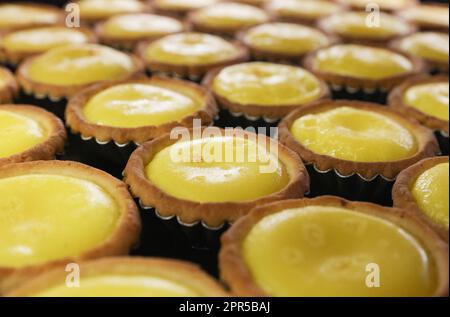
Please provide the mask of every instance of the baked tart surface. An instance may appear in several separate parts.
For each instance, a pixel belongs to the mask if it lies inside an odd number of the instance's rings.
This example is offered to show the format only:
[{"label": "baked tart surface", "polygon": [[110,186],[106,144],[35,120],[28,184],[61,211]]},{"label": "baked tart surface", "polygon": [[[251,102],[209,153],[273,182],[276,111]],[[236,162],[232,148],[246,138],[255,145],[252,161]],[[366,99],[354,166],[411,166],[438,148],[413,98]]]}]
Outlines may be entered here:
[{"label": "baked tart surface", "polygon": [[419,4],[419,0],[360,0],[336,0],[340,3],[349,7],[354,10],[366,10],[367,7],[371,5],[376,5],[383,11],[392,12],[408,8]]},{"label": "baked tart surface", "polygon": [[54,6],[39,4],[9,3],[0,4],[0,31],[14,30],[32,27],[46,26],[58,24],[63,21],[63,15],[61,10]]},{"label": "baked tart surface", "polygon": [[449,26],[449,9],[448,4],[422,4],[417,6],[413,6],[399,11],[398,14],[408,20],[414,23],[419,26],[423,30],[432,30],[439,31],[448,32]]},{"label": "baked tart surface", "polygon": [[6,68],[0,67],[0,104],[11,102],[14,97],[16,97],[18,93],[18,85],[14,75],[7,69]]},{"label": "baked tart surface", "polygon": [[[321,198],[285,201],[260,206],[239,221],[223,236],[220,257],[220,268],[222,279],[228,284],[235,295],[246,296],[355,296],[359,297],[380,296],[384,297],[397,296],[448,296],[448,246],[428,227],[404,210],[387,208],[372,204],[351,202],[335,197],[325,196]],[[380,273],[379,287],[371,283],[377,283],[377,279],[370,276],[371,271],[376,274],[377,267]]]},{"label": "baked tart surface", "polygon": [[152,6],[156,11],[161,13],[183,17],[185,15],[189,12],[195,10],[211,5],[215,5],[222,0],[193,0],[189,1],[181,0],[152,0]]},{"label": "baked tart surface", "polygon": [[144,12],[149,10],[148,6],[146,5],[144,1],[134,0],[129,0],[125,1],[121,0],[81,0],[76,3],[79,5],[80,13],[80,17],[83,22],[94,23],[108,18],[119,14],[136,13]]}]

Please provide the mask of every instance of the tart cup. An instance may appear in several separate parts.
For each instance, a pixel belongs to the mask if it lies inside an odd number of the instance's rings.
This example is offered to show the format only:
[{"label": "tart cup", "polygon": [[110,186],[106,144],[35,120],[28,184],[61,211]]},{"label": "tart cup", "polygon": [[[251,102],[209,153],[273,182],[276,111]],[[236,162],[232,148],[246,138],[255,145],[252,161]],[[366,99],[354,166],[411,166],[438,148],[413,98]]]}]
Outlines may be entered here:
[{"label": "tart cup", "polygon": [[399,112],[405,116],[412,118],[420,122],[421,124],[434,131],[440,146],[442,154],[447,155],[449,154],[449,122],[424,113],[419,110],[405,104],[403,97],[406,91],[413,86],[421,84],[444,82],[448,82],[448,77],[443,75],[441,76],[418,76],[410,79],[394,89],[390,94],[388,100],[389,107]]},{"label": "tart cup", "polygon": [[48,136],[46,140],[20,153],[11,156],[0,158],[0,167],[8,164],[32,161],[45,160],[51,160],[64,151],[64,146],[66,138],[66,131],[62,121],[52,114],[38,107],[27,105],[8,104],[4,105],[0,105],[0,111],[10,111],[14,113],[21,114],[29,116],[47,130]]},{"label": "tart cup", "polygon": [[79,255],[48,261],[42,264],[31,265],[17,268],[9,267],[0,267],[0,294],[20,284],[34,276],[40,273],[59,266],[64,266],[70,263],[92,259],[117,255],[125,255],[138,242],[141,225],[137,208],[124,183],[116,179],[104,172],[76,162],[50,161],[36,161],[31,162],[6,165],[0,168],[0,177],[11,177],[33,173],[40,174],[61,175],[84,179],[92,182],[100,186],[116,199],[118,206],[122,210],[122,214],[117,222],[117,226],[108,238],[98,245],[84,251]]},{"label": "tart cup", "polygon": [[[261,135],[257,136],[271,149],[277,147],[279,160],[285,165],[290,178],[289,183],[279,191],[274,193],[251,201],[237,202],[207,202],[203,203],[174,197],[170,194],[163,191],[147,178],[144,171],[145,167],[155,156],[161,150],[176,143],[177,139],[171,139],[171,135],[165,135],[159,138],[141,145],[131,156],[124,173],[124,180],[129,185],[131,193],[139,200],[142,213],[155,212],[156,216],[172,228],[180,233],[189,244],[196,248],[213,249],[219,245],[218,237],[233,222],[247,213],[253,208],[261,204],[285,199],[302,197],[309,190],[309,178],[305,168],[296,154],[274,140]],[[239,129],[232,132],[234,136],[245,138],[255,137],[254,133]],[[200,130],[196,128],[189,131],[191,137],[205,132],[205,128]],[[225,137],[225,130],[215,128],[221,135]]]},{"label": "tart cup", "polygon": [[254,226],[264,218],[286,210],[314,206],[321,206],[343,208],[382,219],[402,228],[416,238],[429,253],[436,268],[437,284],[432,296],[448,296],[449,289],[448,262],[448,245],[441,240],[428,226],[404,209],[389,208],[367,203],[347,201],[341,198],[330,196],[318,197],[320,198],[292,200],[273,203],[257,207],[248,215],[240,219],[222,238],[222,245],[219,258],[221,278],[230,288],[233,295],[238,296],[266,297],[271,296],[256,283],[243,257],[243,242]]},{"label": "tart cup", "polygon": [[[152,12],[152,8],[148,4],[143,1],[139,0],[132,0],[131,2],[135,3],[136,6],[133,9],[131,6],[127,8],[118,9],[114,11],[110,11],[104,10],[106,11],[89,12],[83,11],[83,4],[78,4],[80,8],[80,17],[82,25],[89,27],[93,27],[97,23],[104,21],[113,16],[124,14],[143,13],[148,13]],[[81,0],[80,2],[84,1],[88,2],[89,0]],[[108,1],[105,1],[105,7],[107,4]],[[88,10],[90,9],[85,7],[84,10]]]},{"label": "tart cup", "polygon": [[362,3],[362,1],[342,0],[336,0],[337,3],[348,6],[349,9],[356,11],[361,11],[361,10],[365,11],[368,4],[378,5],[381,11],[391,13],[395,13],[396,11],[412,7],[417,5],[421,2],[418,0],[408,0],[406,1],[402,0],[403,4],[395,5],[395,1],[392,1],[392,3],[383,5],[383,3],[379,3],[375,0],[376,1],[367,0],[366,3]]},{"label": "tart cup", "polygon": [[4,82],[2,85],[0,82],[0,104],[12,102],[14,100],[13,99],[17,98],[19,91],[19,87],[14,75],[7,69],[2,67],[0,67],[0,80]]},{"label": "tart cup", "polygon": [[378,79],[368,79],[322,71],[323,70],[318,69],[314,63],[315,58],[320,51],[320,49],[308,54],[304,59],[303,63],[304,67],[327,83],[330,87],[334,98],[339,99],[354,99],[358,100],[376,102],[381,104],[385,104],[388,93],[396,86],[412,76],[418,75],[426,72],[426,67],[422,60],[402,53],[397,53],[411,60],[413,68],[411,71],[399,75]]},{"label": "tart cup", "polygon": [[[190,6],[189,5],[185,6],[184,5],[180,6],[175,6],[169,7],[159,4],[157,0],[147,0],[150,6],[155,13],[167,16],[170,16],[179,19],[183,19],[191,12],[199,9],[204,6],[213,5],[222,1],[223,0],[217,0],[205,1],[205,4],[199,7],[194,5]],[[189,1],[184,1],[187,2]]]},{"label": "tart cup", "polygon": [[425,31],[433,31],[449,33],[449,27],[448,20],[444,24],[438,19],[424,19],[418,18],[414,16],[413,10],[419,10],[425,7],[447,10],[446,14],[448,17],[448,13],[449,3],[445,3],[433,2],[427,2],[416,6],[412,6],[395,12],[400,16],[410,21],[418,26],[420,30]]},{"label": "tart cup", "polygon": [[449,157],[433,157],[435,158],[425,159],[406,169],[400,173],[393,188],[392,194],[395,207],[403,209],[408,211],[422,220],[436,232],[442,239],[448,243],[449,239],[449,229],[435,222],[431,219],[420,209],[410,189],[416,180],[421,174],[439,164],[449,162]]},{"label": "tart cup", "polygon": [[[295,152],[302,158],[311,178],[311,186],[310,197],[325,195],[335,195],[352,200],[365,201],[387,205],[392,205],[390,193],[397,175],[406,168],[425,158],[435,156],[439,151],[437,142],[432,132],[418,123],[380,105],[372,103],[356,101],[339,100],[341,101],[321,101],[307,107],[301,108],[293,112],[281,121],[279,125],[279,136],[280,142]],[[414,134],[418,144],[418,150],[416,154],[402,160],[386,162],[359,162],[340,159],[331,156],[315,153],[297,141],[290,131],[292,124],[299,118],[306,115],[343,106],[372,111],[390,116],[409,126]]]},{"label": "tart cup", "polygon": [[[206,126],[211,125],[217,113],[217,106],[212,96],[204,89],[196,84],[181,80],[158,77],[137,77],[139,78],[98,84],[90,87],[69,99],[66,111],[66,123],[71,132],[71,150],[81,156],[83,161],[94,166],[105,169],[119,178],[132,152],[136,149],[138,145],[168,133],[177,127],[192,127],[195,120],[200,120],[201,124]],[[162,87],[166,87],[181,93],[192,94],[203,101],[201,108],[194,113],[185,117],[180,121],[172,121],[158,126],[154,125],[132,128],[123,128],[97,124],[88,121],[83,114],[83,108],[94,95],[109,88],[121,84],[152,84]]]}]

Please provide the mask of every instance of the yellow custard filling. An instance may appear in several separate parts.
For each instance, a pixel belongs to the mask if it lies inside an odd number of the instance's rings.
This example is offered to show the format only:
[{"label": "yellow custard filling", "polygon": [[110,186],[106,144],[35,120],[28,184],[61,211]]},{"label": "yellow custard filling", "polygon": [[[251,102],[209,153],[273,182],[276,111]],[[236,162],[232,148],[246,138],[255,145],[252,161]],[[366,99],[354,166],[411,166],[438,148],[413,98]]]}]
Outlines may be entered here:
[{"label": "yellow custard filling", "polygon": [[348,76],[356,78],[373,79],[383,79],[405,74],[412,71],[414,67],[412,62],[407,58],[394,52],[380,48],[369,47],[365,46],[347,44],[349,45],[339,45],[324,49],[318,52],[313,62],[314,67],[318,70],[323,72],[335,74],[343,76]]},{"label": "yellow custard filling", "polygon": [[438,224],[447,228],[449,228],[449,163],[443,163],[435,166],[420,175],[415,182],[412,188],[413,195],[420,209],[431,219]]},{"label": "yellow custard filling", "polygon": [[273,106],[282,106],[304,104],[317,100],[321,95],[322,89],[319,81],[315,76],[303,69],[298,67],[277,64],[258,62],[247,63],[230,66],[222,70],[215,78],[213,84],[213,91],[219,95],[224,97],[231,101],[244,105]]},{"label": "yellow custard filling", "polygon": [[253,25],[266,22],[270,19],[265,11],[256,7],[249,5],[237,3],[219,3],[219,4],[207,7],[196,13],[196,22],[213,27],[222,28],[242,28]]},{"label": "yellow custard filling", "polygon": [[357,7],[359,8],[364,9],[369,5],[377,4],[382,10],[390,10],[388,11],[398,10],[403,8],[408,5],[413,1],[410,0],[338,0],[342,3],[353,7]]},{"label": "yellow custard filling", "polygon": [[211,35],[198,33],[181,33],[167,36],[150,44],[145,51],[146,60],[179,65],[190,64],[198,65],[221,62],[237,56],[238,51],[234,45],[219,37]]},{"label": "yellow custard filling", "polygon": [[441,83],[431,83],[418,85],[410,87],[405,93],[403,100],[407,105],[415,108],[426,114],[433,116],[442,120],[449,121],[449,82],[443,82]]},{"label": "yellow custard filling", "polygon": [[278,159],[276,155],[255,141],[239,137],[223,136],[196,139],[189,141],[181,141],[160,151],[145,168],[146,177],[156,186],[163,191],[177,198],[192,201],[205,203],[210,202],[241,202],[255,200],[282,190],[290,181],[288,173],[284,165]]},{"label": "yellow custard filling", "polygon": [[161,36],[172,33],[181,32],[184,28],[182,23],[175,19],[167,17],[149,14],[130,14],[128,15],[124,15],[113,17],[106,22],[103,28],[103,34],[108,37],[115,38],[138,39],[146,36],[150,37]]},{"label": "yellow custard filling", "polygon": [[0,179],[0,231],[2,235],[0,241],[0,267],[22,267],[42,264],[46,262],[73,256],[77,256],[97,246],[109,238],[115,228],[120,215],[120,211],[117,203],[113,197],[102,188],[90,181],[67,176],[46,174],[31,174]]},{"label": "yellow custard filling", "polygon": [[89,44],[83,45],[71,45],[54,48],[39,56],[30,63],[27,70],[28,77],[36,82],[61,86],[68,85],[82,85],[107,80],[124,78],[136,70],[135,65],[131,57],[126,54],[104,46]]},{"label": "yellow custard filling", "polygon": [[193,10],[197,9],[217,3],[220,0],[192,0],[188,1],[184,0],[155,0],[154,2],[156,6],[160,9],[167,10]]},{"label": "yellow custard filling", "polygon": [[449,27],[449,8],[444,6],[422,5],[419,6],[414,6],[408,9],[401,12],[401,15],[405,17],[406,19],[411,20],[419,24],[431,24],[436,25],[436,24]]},{"label": "yellow custard filling", "polygon": [[414,34],[404,39],[400,43],[400,49],[405,51],[416,56],[424,58],[428,60],[435,61],[448,64],[449,56],[449,38],[448,34],[440,33],[429,32],[420,33]]},{"label": "yellow custard filling", "polygon": [[[261,219],[249,232],[242,245],[243,257],[256,283],[267,293],[274,296],[336,296],[340,297],[355,296],[431,296],[437,283],[435,268],[427,252],[414,237],[400,227],[383,219],[338,207],[316,206],[285,210]],[[380,287],[371,287],[376,280],[370,273],[376,276],[379,267]]]},{"label": "yellow custard filling", "polygon": [[245,35],[243,40],[252,47],[261,50],[280,53],[291,54],[303,54],[328,45],[330,42],[326,35],[312,28],[295,24],[283,23],[270,23],[255,27],[249,30]]},{"label": "yellow custard filling", "polygon": [[298,16],[302,17],[302,16],[310,18],[319,18],[327,16],[342,11],[342,7],[330,1],[316,0],[284,0],[282,1],[273,1],[270,6],[278,15],[282,16],[293,17]]},{"label": "yellow custard filling", "polygon": [[195,98],[164,87],[148,84],[131,83],[133,84],[123,84],[109,88],[93,96],[83,108],[83,114],[88,121],[96,124],[117,127],[131,128],[138,127],[155,125],[155,126],[174,121],[178,121],[198,111],[202,105],[200,98]]},{"label": "yellow custard filling", "polygon": [[291,127],[291,132],[296,140],[307,148],[316,153],[354,162],[384,162],[395,161],[407,158],[415,154],[418,149],[417,140],[407,127],[387,116],[373,111],[346,107],[341,107],[319,113],[302,116],[295,121]]},{"label": "yellow custard filling", "polygon": [[[45,141],[48,137],[48,133],[45,128],[41,126],[38,122],[27,116],[10,111],[0,110],[0,158],[3,158],[18,154],[30,149],[35,146]],[[0,87],[1,89],[1,82]]]},{"label": "yellow custard filling", "polygon": [[78,3],[80,10],[80,14],[81,18],[94,19],[98,19],[107,18],[114,15],[126,13],[135,13],[144,11],[146,8],[145,3],[138,0],[79,0]]},{"label": "yellow custard filling", "polygon": [[37,53],[44,52],[52,48],[69,44],[81,44],[89,42],[89,37],[84,33],[74,28],[67,28],[59,26],[55,26],[53,27],[39,28],[14,32],[4,37],[1,44],[6,50],[13,52],[24,52]]},{"label": "yellow custard filling", "polygon": [[30,25],[36,25],[34,24],[45,25],[56,24],[60,19],[60,14],[55,10],[50,9],[42,7],[34,6],[30,6],[18,4],[0,4],[0,29],[18,28]]},{"label": "yellow custard filling", "polygon": [[329,17],[324,23],[326,28],[330,29],[333,32],[343,36],[352,37],[363,38],[382,39],[405,34],[411,29],[410,25],[402,20],[392,15],[380,13],[379,25],[368,23],[368,14],[365,12],[349,12],[347,13],[343,13]]},{"label": "yellow custard filling", "polygon": [[105,274],[97,276],[87,277],[81,279],[79,288],[69,288],[65,285],[59,285],[33,295],[40,297],[197,297],[202,295],[189,287],[178,282],[161,277],[148,275],[134,275]]}]

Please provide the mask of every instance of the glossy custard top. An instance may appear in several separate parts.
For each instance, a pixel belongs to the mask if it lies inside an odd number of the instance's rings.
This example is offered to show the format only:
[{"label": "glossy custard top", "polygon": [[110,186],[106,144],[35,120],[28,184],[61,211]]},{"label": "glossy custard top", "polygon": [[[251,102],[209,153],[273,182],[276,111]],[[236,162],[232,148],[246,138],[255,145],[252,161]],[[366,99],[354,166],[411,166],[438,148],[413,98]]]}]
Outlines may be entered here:
[{"label": "glossy custard top", "polygon": [[415,154],[418,149],[417,140],[410,130],[403,124],[390,117],[374,111],[345,107],[341,107],[314,114],[308,114],[297,119],[291,127],[291,132],[297,141],[307,148],[316,153],[330,156],[344,160],[360,162],[384,162],[395,161],[407,158]]},{"label": "glossy custard top", "polygon": [[400,43],[400,49],[416,56],[421,57],[428,60],[435,61],[442,63],[448,63],[449,57],[449,36],[448,34],[432,32],[423,32],[414,34],[403,39]]},{"label": "glossy custard top", "polygon": [[274,1],[268,5],[273,9],[277,14],[283,17],[295,17],[297,16],[311,18],[319,18],[327,16],[342,11],[342,7],[332,1],[316,0],[285,0],[281,1]]},{"label": "glossy custard top", "polygon": [[32,25],[48,25],[55,24],[59,21],[61,16],[57,10],[36,6],[29,6],[18,4],[14,4],[10,3],[8,4],[0,4],[0,29],[13,29],[27,26]]},{"label": "glossy custard top", "polygon": [[86,180],[62,175],[44,174],[30,174],[26,175],[4,178],[0,178],[0,231],[2,235],[0,242],[0,267],[11,267],[20,268],[31,265],[38,265],[51,261],[68,257],[77,256],[94,248],[108,239],[115,229],[121,212],[117,203],[113,197],[101,187],[94,183]]},{"label": "glossy custard top", "polygon": [[278,106],[282,106],[304,104],[317,100],[321,96],[322,88],[318,79],[313,75],[307,71],[298,67],[276,64],[260,62],[254,62],[230,66],[222,70],[215,78],[213,84],[213,89],[215,93],[241,105]]},{"label": "glossy custard top", "polygon": [[366,9],[367,5],[374,4],[378,5],[382,10],[387,10],[392,11],[401,9],[411,4],[412,0],[339,0],[341,3],[349,5],[353,7],[357,7],[362,9]]},{"label": "glossy custard top", "polygon": [[403,100],[407,105],[415,108],[424,113],[442,120],[449,121],[449,83],[448,82],[421,84],[410,87],[405,93]]},{"label": "glossy custard top", "polygon": [[449,228],[449,163],[443,163],[435,166],[421,174],[417,179],[413,185],[412,190],[413,195],[419,207],[431,220],[444,227]]},{"label": "glossy custard top", "polygon": [[154,0],[155,5],[159,8],[165,10],[193,10],[201,8],[209,5],[213,5],[221,0],[192,0],[188,1],[184,0]]},{"label": "glossy custard top", "polygon": [[444,6],[426,5],[421,5],[419,6],[414,6],[399,13],[402,15],[402,16],[419,24],[428,24],[439,25],[449,27],[449,8]]},{"label": "glossy custard top", "polygon": [[[282,190],[291,181],[284,165],[278,161],[277,156],[261,145],[254,141],[240,137],[224,136],[222,137],[213,137],[179,142],[160,151],[145,168],[145,172],[149,180],[161,190],[177,198],[192,201],[205,203],[210,202],[241,202],[255,200]],[[274,168],[264,169],[270,166]]]},{"label": "glossy custard top", "polygon": [[100,19],[107,18],[114,15],[126,13],[135,13],[144,11],[146,7],[143,1],[135,0],[79,0],[78,3],[80,7],[80,11],[81,19]]},{"label": "glossy custard top", "polygon": [[[251,273],[255,283],[271,296],[339,296],[432,296],[437,283],[436,273],[433,262],[422,245],[410,234],[396,225],[383,219],[343,208],[323,206],[309,206],[285,210],[263,218],[252,228],[243,242],[242,249],[243,257]],[[368,287],[375,281],[378,269],[380,287]]]}]

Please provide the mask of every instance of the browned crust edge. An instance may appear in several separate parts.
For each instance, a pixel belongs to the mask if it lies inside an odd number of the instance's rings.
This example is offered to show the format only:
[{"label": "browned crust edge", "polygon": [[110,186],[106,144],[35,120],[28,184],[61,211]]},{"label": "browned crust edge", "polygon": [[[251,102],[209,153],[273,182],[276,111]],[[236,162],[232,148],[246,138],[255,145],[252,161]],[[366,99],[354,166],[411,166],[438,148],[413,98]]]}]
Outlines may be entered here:
[{"label": "browned crust edge", "polygon": [[[179,126],[192,127],[194,119],[200,119],[202,125],[207,126],[211,124],[218,112],[218,108],[212,95],[202,87],[196,84],[186,81],[159,77],[129,79],[116,82],[103,83],[96,85],[90,87],[69,99],[68,105],[66,109],[66,123],[74,133],[79,133],[84,137],[94,137],[98,140],[104,142],[112,140],[118,143],[123,144],[134,142],[139,144],[158,137],[169,132],[174,128]],[[110,87],[126,83],[153,84],[162,87],[167,88],[185,95],[194,97],[202,101],[202,105],[200,109],[194,113],[185,117],[178,122],[174,121],[157,126],[147,126],[135,128],[123,128],[94,124],[86,120],[82,112],[83,108],[92,96]]]},{"label": "browned crust edge", "polygon": [[60,259],[48,262],[41,265],[36,265],[20,268],[0,267],[0,294],[28,279],[42,272],[57,266],[65,265],[69,263],[91,259],[116,255],[124,255],[128,253],[132,246],[136,244],[139,238],[141,227],[140,217],[136,206],[132,197],[131,197],[125,184],[102,171],[77,162],[65,161],[37,161],[24,163],[11,164],[0,167],[0,178],[30,174],[28,173],[44,174],[48,173],[52,174],[69,176],[86,179],[95,183],[108,191],[111,196],[115,198],[122,212],[121,218],[118,221],[116,229],[106,241],[90,250],[87,250],[83,253],[77,256]]},{"label": "browned crust edge", "polygon": [[11,102],[14,98],[18,96],[19,90],[19,86],[14,75],[7,69],[2,67],[0,67],[0,77],[6,82],[2,88],[0,85],[0,104]]},{"label": "browned crust edge", "polygon": [[409,210],[437,232],[441,238],[447,242],[449,241],[449,230],[443,226],[436,223],[423,213],[417,204],[415,199],[411,191],[411,188],[419,176],[426,171],[439,164],[449,162],[449,157],[436,157],[423,160],[402,171],[397,178],[397,180],[393,187],[392,194],[395,207]]},{"label": "browned crust edge", "polygon": [[249,215],[241,219],[228,230],[222,237],[222,246],[219,257],[219,265],[221,277],[224,282],[229,285],[233,294],[239,296],[243,296],[266,297],[270,296],[254,282],[252,275],[245,263],[242,256],[242,242],[255,224],[265,217],[283,210],[315,205],[341,207],[385,219],[405,229],[416,237],[425,247],[434,259],[437,268],[438,280],[438,284],[435,292],[432,296],[448,296],[449,290],[449,260],[448,245],[444,242],[427,226],[417,218],[406,210],[383,207],[369,203],[355,202],[351,202],[338,197],[328,196],[323,196],[318,198],[308,199],[291,200],[273,203],[269,204],[253,209]]},{"label": "browned crust edge", "polygon": [[[257,136],[272,148],[277,147],[280,161],[285,165],[291,179],[288,185],[280,191],[252,201],[244,202],[200,203],[176,198],[164,192],[146,178],[144,168],[159,151],[177,142],[175,139],[170,140],[170,135],[165,135],[157,139],[143,144],[132,154],[125,169],[125,181],[130,187],[131,192],[140,199],[143,205],[155,208],[163,217],[170,217],[176,215],[183,223],[190,224],[201,221],[209,227],[216,228],[227,222],[232,222],[246,214],[253,208],[264,203],[293,198],[301,198],[309,189],[309,176],[303,164],[296,154],[276,141],[261,135]],[[240,137],[255,137],[253,133],[242,130],[235,130],[234,135]],[[204,133],[205,127],[201,130],[189,130],[191,136],[196,136],[195,132]],[[215,128],[221,135],[225,135],[225,130]]]},{"label": "browned crust edge", "polygon": [[[232,101],[225,97],[215,92],[212,88],[213,82],[215,78],[223,68],[217,68],[210,71],[205,77],[202,83],[212,93],[218,104],[222,108],[224,108],[234,113],[244,113],[250,116],[257,117],[262,117],[270,119],[270,120],[283,118],[294,110],[298,109],[300,107],[305,107],[312,103],[304,104],[299,104],[280,106],[266,106],[254,104],[250,105],[243,105]],[[317,78],[320,85],[321,93],[317,100],[323,100],[331,97],[331,93],[326,83],[319,78]]]},{"label": "browned crust edge", "polygon": [[[316,56],[322,49],[319,49],[314,52],[307,54],[303,62],[304,67],[320,78],[333,85],[343,87],[358,89],[378,90],[389,91],[396,86],[412,76],[425,73],[427,70],[422,60],[418,58],[393,50],[389,50],[408,58],[412,62],[413,70],[404,74],[381,79],[367,79],[348,76],[324,72],[316,68],[314,64],[314,60]],[[332,46],[328,47],[323,49],[331,48]],[[376,46],[367,46],[376,48]]]},{"label": "browned crust edge", "polygon": [[410,88],[417,85],[423,84],[443,82],[448,82],[449,81],[448,77],[443,75],[439,76],[428,76],[424,75],[412,78],[406,81],[402,84],[397,87],[392,91],[388,97],[388,104],[391,108],[396,110],[406,116],[411,117],[415,119],[425,126],[431,129],[441,131],[448,135],[449,133],[449,122],[429,115],[418,110],[413,107],[409,106],[404,102],[403,97],[406,91]]},{"label": "browned crust edge", "polygon": [[[327,100],[320,101],[307,107],[303,107],[293,112],[284,119],[279,125],[279,134],[280,142],[296,152],[303,159],[305,163],[312,163],[319,171],[327,171],[333,169],[341,175],[346,176],[357,174],[366,180],[370,180],[380,175],[387,179],[392,180],[404,169],[425,158],[434,156],[439,153],[439,147],[436,139],[431,130],[424,127],[414,120],[406,118],[400,114],[386,107],[373,103],[359,101],[339,100],[336,101]],[[377,112],[390,117],[407,125],[415,136],[419,147],[417,153],[413,156],[402,160],[390,162],[353,162],[315,153],[298,142],[290,132],[290,128],[295,121],[300,117],[309,114],[336,108],[345,106]]]},{"label": "browned crust edge", "polygon": [[[425,23],[424,21],[420,22],[422,21],[410,20],[417,25],[418,25],[419,29],[423,31],[438,31],[446,33],[450,32],[449,31],[449,25],[445,26],[437,23],[429,22]],[[427,3],[419,4],[418,6],[424,5],[429,6],[448,8],[449,8],[449,4],[448,3],[428,2]],[[396,10],[396,14],[408,20],[406,16],[404,16],[404,11],[406,11],[412,7],[415,7],[413,6],[400,10]]]},{"label": "browned crust edge", "polygon": [[9,104],[5,105],[0,105],[0,111],[3,110],[9,111],[30,117],[35,120],[47,130],[48,137],[44,142],[40,143],[25,151],[5,158],[0,158],[0,167],[8,164],[41,160],[50,160],[54,159],[56,154],[63,152],[66,138],[66,131],[63,122],[53,114],[43,109],[34,106],[26,105]]},{"label": "browned crust edge", "polygon": [[[198,266],[192,263],[177,260],[158,258],[130,257],[112,257],[86,261],[79,263],[80,271],[83,278],[109,274],[140,275],[158,276],[167,278],[183,285],[187,285],[204,296],[221,297],[229,296],[220,283],[206,273]],[[25,297],[32,296],[44,290],[49,289],[57,285],[65,285],[67,273],[62,266],[48,271],[28,281],[7,293],[5,297]]]}]

